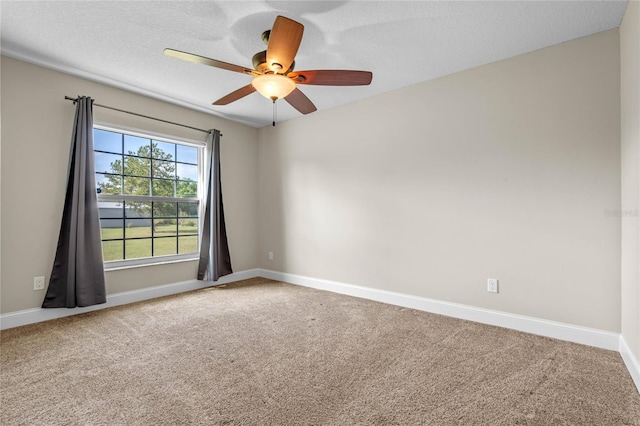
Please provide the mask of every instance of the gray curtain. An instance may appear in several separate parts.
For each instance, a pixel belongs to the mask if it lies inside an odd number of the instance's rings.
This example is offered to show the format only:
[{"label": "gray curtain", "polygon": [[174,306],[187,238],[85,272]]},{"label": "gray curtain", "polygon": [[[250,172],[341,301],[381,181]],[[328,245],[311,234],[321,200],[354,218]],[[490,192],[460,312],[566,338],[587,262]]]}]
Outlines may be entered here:
[{"label": "gray curtain", "polygon": [[209,162],[209,171],[205,207],[205,212],[198,270],[198,280],[217,281],[220,277],[233,273],[232,269],[226,233],[221,187],[220,160],[220,131],[211,129],[207,141],[211,149],[211,158]]},{"label": "gray curtain", "polygon": [[92,99],[88,97],[79,97],[76,102],[76,112],[72,136],[68,180],[62,220],[54,263],[46,295],[42,308],[80,307],[106,303],[106,297],[99,220],[94,169]]}]

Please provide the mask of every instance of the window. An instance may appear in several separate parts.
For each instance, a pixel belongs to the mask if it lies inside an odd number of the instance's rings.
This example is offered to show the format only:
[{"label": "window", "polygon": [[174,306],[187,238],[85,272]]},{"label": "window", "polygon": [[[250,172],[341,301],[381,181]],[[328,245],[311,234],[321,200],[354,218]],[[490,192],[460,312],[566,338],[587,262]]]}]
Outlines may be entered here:
[{"label": "window", "polygon": [[99,127],[94,127],[95,166],[103,257],[110,265],[131,264],[131,259],[138,259],[137,263],[155,263],[161,256],[165,261],[169,255],[174,259],[196,257],[198,253],[201,182],[203,182],[201,160],[204,156],[204,145]]}]

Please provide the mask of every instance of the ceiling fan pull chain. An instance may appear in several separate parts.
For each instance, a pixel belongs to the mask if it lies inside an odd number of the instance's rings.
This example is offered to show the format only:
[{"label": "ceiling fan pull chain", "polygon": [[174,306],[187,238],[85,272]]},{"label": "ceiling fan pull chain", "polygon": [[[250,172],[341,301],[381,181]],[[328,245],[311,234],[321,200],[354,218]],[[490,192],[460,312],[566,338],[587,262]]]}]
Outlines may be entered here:
[{"label": "ceiling fan pull chain", "polygon": [[273,117],[272,126],[275,126],[276,118],[277,118],[277,114],[276,99],[274,99],[272,100],[273,104]]}]

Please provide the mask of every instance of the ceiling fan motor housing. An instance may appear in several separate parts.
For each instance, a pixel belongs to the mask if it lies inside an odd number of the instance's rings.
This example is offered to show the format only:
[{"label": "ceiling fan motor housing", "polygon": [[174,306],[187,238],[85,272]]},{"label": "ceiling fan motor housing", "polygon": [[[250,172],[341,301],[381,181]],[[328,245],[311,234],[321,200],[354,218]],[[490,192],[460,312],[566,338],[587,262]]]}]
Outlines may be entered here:
[{"label": "ceiling fan motor housing", "polygon": [[[252,64],[254,69],[262,73],[276,72],[276,71],[268,67],[267,62],[267,50],[256,53],[252,58]],[[287,75],[288,73],[292,72],[295,66],[295,61],[293,61],[289,69],[282,73],[279,69],[277,72],[281,74]]]}]

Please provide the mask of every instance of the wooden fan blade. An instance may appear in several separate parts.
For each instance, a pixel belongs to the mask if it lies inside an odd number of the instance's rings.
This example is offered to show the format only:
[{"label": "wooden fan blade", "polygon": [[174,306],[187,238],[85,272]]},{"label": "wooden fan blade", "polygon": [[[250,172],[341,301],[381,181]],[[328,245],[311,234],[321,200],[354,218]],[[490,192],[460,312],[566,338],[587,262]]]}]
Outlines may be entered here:
[{"label": "wooden fan blade", "polygon": [[192,62],[206,65],[227,70],[250,75],[254,75],[255,71],[247,68],[217,60],[193,54],[172,49],[168,48],[164,49],[165,55]]},{"label": "wooden fan blade", "polygon": [[250,84],[243,87],[215,101],[212,105],[226,105],[230,103],[240,99],[256,91],[256,89]]},{"label": "wooden fan blade", "polygon": [[289,69],[294,60],[302,39],[304,28],[302,24],[288,18],[281,16],[277,16],[270,34],[267,49],[267,68],[277,73],[284,73]]},{"label": "wooden fan blade", "polygon": [[298,84],[323,85],[336,86],[346,86],[369,85],[372,80],[372,73],[368,71],[336,70],[313,70],[309,71],[297,71],[288,75],[294,74],[298,76],[293,79]]},{"label": "wooden fan blade", "polygon": [[297,88],[284,98],[287,102],[301,113],[304,114],[308,114],[313,112],[317,110],[315,106],[303,92]]}]

